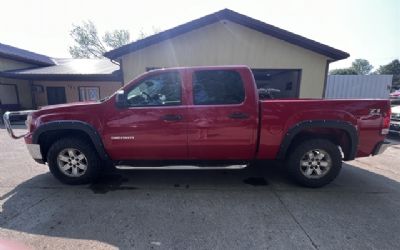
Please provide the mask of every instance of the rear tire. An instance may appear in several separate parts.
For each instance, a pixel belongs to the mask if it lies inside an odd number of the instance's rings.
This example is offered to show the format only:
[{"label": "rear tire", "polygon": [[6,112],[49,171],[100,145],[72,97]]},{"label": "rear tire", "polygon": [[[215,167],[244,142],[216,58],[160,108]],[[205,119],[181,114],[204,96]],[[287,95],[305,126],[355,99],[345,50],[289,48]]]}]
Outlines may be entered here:
[{"label": "rear tire", "polygon": [[63,183],[73,185],[86,184],[91,182],[97,178],[101,170],[100,159],[91,144],[83,140],[76,138],[64,138],[55,142],[50,148],[47,155],[47,160],[50,171],[57,179]]},{"label": "rear tire", "polygon": [[324,139],[311,139],[298,144],[290,152],[286,162],[286,166],[289,174],[295,182],[303,186],[315,188],[324,186],[328,184],[336,178],[340,171],[342,166],[342,160],[341,153],[337,145],[333,144],[331,141]]}]

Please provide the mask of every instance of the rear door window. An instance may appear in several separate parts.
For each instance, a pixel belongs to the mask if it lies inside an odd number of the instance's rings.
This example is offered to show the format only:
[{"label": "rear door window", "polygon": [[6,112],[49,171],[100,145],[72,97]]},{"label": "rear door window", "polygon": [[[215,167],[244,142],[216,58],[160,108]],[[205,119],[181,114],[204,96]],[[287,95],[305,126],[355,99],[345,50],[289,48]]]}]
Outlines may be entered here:
[{"label": "rear door window", "polygon": [[193,87],[193,101],[195,105],[216,105],[235,104],[239,104],[243,102],[245,98],[245,94],[244,85],[242,79],[240,75],[237,71],[231,70],[201,70],[193,73],[192,81]]}]

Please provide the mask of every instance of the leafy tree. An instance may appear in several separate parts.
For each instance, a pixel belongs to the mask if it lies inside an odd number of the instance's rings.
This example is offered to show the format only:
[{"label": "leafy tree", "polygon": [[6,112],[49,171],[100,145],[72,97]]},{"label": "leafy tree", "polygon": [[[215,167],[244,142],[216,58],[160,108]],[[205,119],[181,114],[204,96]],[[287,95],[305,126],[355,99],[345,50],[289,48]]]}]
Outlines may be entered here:
[{"label": "leafy tree", "polygon": [[368,61],[369,60],[361,59],[356,59],[352,62],[352,66],[347,68],[335,69],[330,71],[329,74],[334,75],[366,75],[370,73],[373,67]]},{"label": "leafy tree", "polygon": [[330,71],[329,74],[332,75],[357,75],[357,71],[354,69],[350,67],[350,68],[335,69]]},{"label": "leafy tree", "polygon": [[373,68],[373,67],[369,62],[368,60],[364,59],[355,59],[352,63],[352,64],[351,68],[355,70],[359,75],[366,75],[370,73]]},{"label": "leafy tree", "polygon": [[390,64],[380,66],[377,70],[376,73],[381,74],[386,74],[393,75],[392,87],[400,88],[400,61],[397,59],[396,59],[389,63]]},{"label": "leafy tree", "polygon": [[109,50],[114,49],[126,44],[130,42],[130,36],[128,30],[115,30],[110,32],[106,32],[100,39],[96,26],[91,21],[87,21],[80,25],[73,25],[73,28],[70,33],[76,44],[69,47],[69,52],[73,58],[102,58],[104,53]]}]

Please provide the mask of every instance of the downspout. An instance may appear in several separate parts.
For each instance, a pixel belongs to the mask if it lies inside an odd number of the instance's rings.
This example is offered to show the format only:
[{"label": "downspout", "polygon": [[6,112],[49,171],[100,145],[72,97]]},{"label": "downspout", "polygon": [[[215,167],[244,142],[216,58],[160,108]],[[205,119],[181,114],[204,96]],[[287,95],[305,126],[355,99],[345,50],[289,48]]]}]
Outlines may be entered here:
[{"label": "downspout", "polygon": [[120,66],[120,67],[119,71],[121,75],[120,74],[121,87],[125,86],[124,85],[124,75],[122,69],[123,68],[122,65],[122,60],[120,57],[119,61],[116,61],[112,59],[109,60],[114,64]]},{"label": "downspout", "polygon": [[329,65],[332,61],[328,59],[326,62],[325,73],[324,81],[324,85],[323,89],[322,98],[325,98],[325,94],[327,85],[327,79],[328,75]]}]

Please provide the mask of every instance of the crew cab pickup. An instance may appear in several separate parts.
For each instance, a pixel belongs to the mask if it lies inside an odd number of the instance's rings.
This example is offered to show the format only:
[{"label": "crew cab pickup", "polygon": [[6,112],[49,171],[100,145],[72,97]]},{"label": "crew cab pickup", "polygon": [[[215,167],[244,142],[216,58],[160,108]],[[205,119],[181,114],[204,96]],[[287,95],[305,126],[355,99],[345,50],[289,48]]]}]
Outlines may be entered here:
[{"label": "crew cab pickup", "polygon": [[[31,156],[39,163],[47,163],[52,174],[62,182],[69,184],[81,184],[93,181],[103,169],[110,166],[120,169],[240,169],[257,160],[272,159],[284,161],[290,176],[301,185],[312,187],[320,187],[332,181],[339,173],[342,162],[381,153],[388,145],[385,140],[390,124],[390,104],[388,100],[334,100],[312,99],[264,99],[266,91],[258,90],[251,70],[245,66],[214,66],[210,67],[193,67],[162,69],[148,72],[138,77],[109,97],[100,101],[49,106],[28,113],[27,122],[28,132],[23,136]],[[15,137],[8,118],[16,113],[8,112],[3,117],[10,136]],[[264,93],[260,99],[259,91]]]}]

